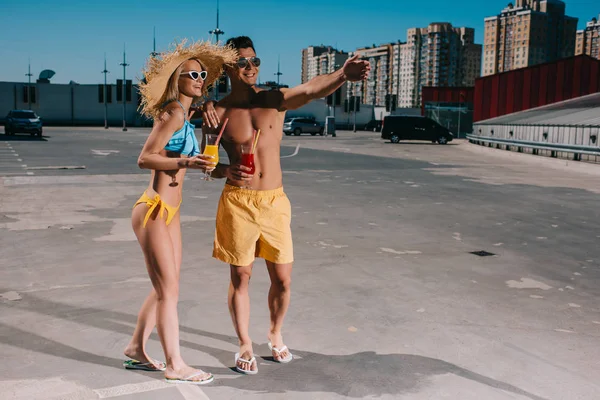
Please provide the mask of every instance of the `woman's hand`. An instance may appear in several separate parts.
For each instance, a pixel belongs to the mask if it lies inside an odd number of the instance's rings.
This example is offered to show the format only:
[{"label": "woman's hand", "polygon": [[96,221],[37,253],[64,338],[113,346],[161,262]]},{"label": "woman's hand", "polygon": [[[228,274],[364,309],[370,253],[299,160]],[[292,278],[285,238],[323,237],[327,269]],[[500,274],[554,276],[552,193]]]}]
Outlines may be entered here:
[{"label": "woman's hand", "polygon": [[208,101],[203,104],[202,109],[202,114],[203,124],[210,128],[216,128],[219,126],[220,120],[218,115],[213,104],[217,104],[213,101]]},{"label": "woman's hand", "polygon": [[197,169],[203,170],[205,172],[209,172],[215,169],[216,165],[214,161],[214,157],[210,155],[200,154],[195,156],[183,159],[184,168]]}]

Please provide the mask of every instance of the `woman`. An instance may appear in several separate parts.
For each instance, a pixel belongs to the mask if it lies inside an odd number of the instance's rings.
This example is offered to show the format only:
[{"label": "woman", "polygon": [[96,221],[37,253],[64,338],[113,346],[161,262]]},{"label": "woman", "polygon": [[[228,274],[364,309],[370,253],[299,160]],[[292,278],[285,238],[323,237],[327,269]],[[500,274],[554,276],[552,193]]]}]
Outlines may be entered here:
[{"label": "woman", "polygon": [[[164,371],[167,382],[180,383],[205,384],[215,379],[211,374],[188,366],[181,357],[179,343],[179,328],[177,308],[182,250],[179,206],[182,200],[182,186],[187,168],[211,170],[215,165],[208,156],[201,155],[197,139],[194,134],[194,127],[189,121],[190,106],[207,93],[207,89],[222,73],[223,65],[233,63],[236,58],[235,51],[200,42],[186,46],[184,41],[160,58],[151,58],[144,72],[146,82],[140,85],[142,114],[154,118],[153,128],[139,156],[138,165],[142,168],[151,170],[151,178],[147,189],[133,207],[132,216],[132,225],[143,252],[153,289],[142,305],[134,334],[124,353],[131,359],[124,363],[125,368],[155,371]],[[156,324],[167,364],[150,359],[145,352],[145,345],[153,329]]]}]

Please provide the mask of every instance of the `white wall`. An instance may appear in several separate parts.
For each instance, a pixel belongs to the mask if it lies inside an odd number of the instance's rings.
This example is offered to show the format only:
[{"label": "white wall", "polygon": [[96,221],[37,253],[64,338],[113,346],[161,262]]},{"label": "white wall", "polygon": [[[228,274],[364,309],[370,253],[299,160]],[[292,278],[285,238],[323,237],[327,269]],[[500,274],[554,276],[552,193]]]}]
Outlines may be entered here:
[{"label": "white wall", "polygon": [[[99,103],[98,90],[98,85],[32,83],[36,91],[36,102],[31,104],[31,109],[41,116],[44,122],[48,124],[61,124],[104,125],[104,103]],[[0,82],[0,121],[3,121],[9,111],[13,109],[28,109],[28,103],[23,101],[23,89],[28,83]],[[121,126],[123,117],[123,102],[116,102],[116,85],[112,85],[112,103],[108,103],[108,116],[109,124],[113,126]],[[126,120],[128,126],[136,126],[141,124],[143,119],[137,112],[138,97],[137,88],[133,85],[131,97],[132,101],[126,103]]]},{"label": "white wall", "polygon": [[[296,110],[291,110],[286,113],[286,117],[303,116],[312,116],[319,122],[324,123],[327,116],[333,115],[332,107],[327,105],[325,99],[318,99]],[[360,104],[360,110],[356,115],[356,124],[362,128],[365,125],[373,119],[373,105]],[[354,113],[344,113],[344,106],[337,106],[335,110],[336,125],[345,124],[353,124],[354,120]]]},{"label": "white wall", "polygon": [[[104,103],[99,103],[98,90],[98,85],[58,84],[39,83],[31,85],[36,87],[36,102],[30,106],[37,114],[41,116],[45,124],[68,125],[104,125]],[[28,104],[23,99],[23,88],[27,83],[0,82],[0,122],[2,122],[9,111],[13,109],[28,109]],[[326,117],[333,114],[332,107],[327,105],[325,99],[318,99],[296,110],[287,111],[287,117],[300,116],[311,116],[321,123],[325,122]],[[360,130],[373,119],[379,120],[389,114],[384,107],[375,107],[375,111],[373,105],[361,104],[360,109],[356,114],[356,125]],[[108,118],[110,126],[121,126],[123,115],[123,102],[117,102],[116,85],[112,85],[112,102],[108,104]],[[132,101],[127,103],[127,126],[141,126],[146,120],[137,113],[138,96],[137,89],[134,85],[132,91]],[[354,113],[345,113],[342,105],[335,108],[336,125],[354,124]],[[397,109],[393,114],[399,114],[410,111],[410,113],[421,112],[411,109]],[[16,91],[16,105],[15,102],[15,89]]]}]

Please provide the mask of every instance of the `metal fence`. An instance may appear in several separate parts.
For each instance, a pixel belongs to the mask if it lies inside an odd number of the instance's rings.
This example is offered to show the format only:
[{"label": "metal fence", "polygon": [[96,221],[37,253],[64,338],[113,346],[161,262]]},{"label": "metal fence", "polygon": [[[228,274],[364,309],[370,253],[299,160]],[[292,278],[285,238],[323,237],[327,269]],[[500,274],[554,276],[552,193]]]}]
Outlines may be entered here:
[{"label": "metal fence", "polygon": [[472,143],[494,147],[500,149],[531,153],[535,155],[544,155],[552,157],[569,158],[576,160],[592,161],[597,162],[600,155],[600,143],[598,139],[600,128],[593,126],[566,126],[528,125],[490,125],[478,124],[474,126],[476,133],[467,135],[467,139]]}]

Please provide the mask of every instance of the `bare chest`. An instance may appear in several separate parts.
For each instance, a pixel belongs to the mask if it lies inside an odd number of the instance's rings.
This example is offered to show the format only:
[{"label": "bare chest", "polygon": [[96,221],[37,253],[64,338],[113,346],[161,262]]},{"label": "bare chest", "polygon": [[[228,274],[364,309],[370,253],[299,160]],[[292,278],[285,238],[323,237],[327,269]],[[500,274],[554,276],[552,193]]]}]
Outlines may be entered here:
[{"label": "bare chest", "polygon": [[261,130],[259,141],[263,144],[279,144],[282,138],[283,118],[278,111],[274,109],[263,108],[241,109],[236,108],[227,110],[222,119],[227,118],[229,119],[222,138],[222,143],[239,144],[251,143],[255,131]]}]

